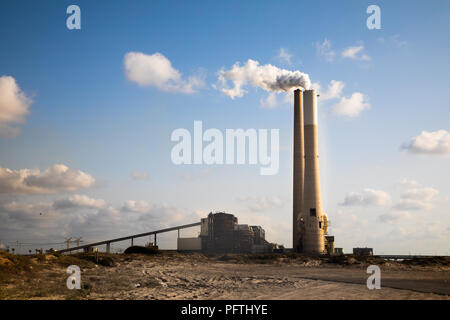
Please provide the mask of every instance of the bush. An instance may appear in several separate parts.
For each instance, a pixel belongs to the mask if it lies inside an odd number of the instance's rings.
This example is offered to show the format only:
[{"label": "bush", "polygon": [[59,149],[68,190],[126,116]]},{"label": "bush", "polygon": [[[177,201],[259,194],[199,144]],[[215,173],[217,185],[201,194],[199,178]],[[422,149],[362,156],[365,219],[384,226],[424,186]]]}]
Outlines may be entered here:
[{"label": "bush", "polygon": [[156,248],[147,247],[139,246],[130,246],[132,247],[128,247],[124,252],[126,254],[157,254],[161,252]]}]

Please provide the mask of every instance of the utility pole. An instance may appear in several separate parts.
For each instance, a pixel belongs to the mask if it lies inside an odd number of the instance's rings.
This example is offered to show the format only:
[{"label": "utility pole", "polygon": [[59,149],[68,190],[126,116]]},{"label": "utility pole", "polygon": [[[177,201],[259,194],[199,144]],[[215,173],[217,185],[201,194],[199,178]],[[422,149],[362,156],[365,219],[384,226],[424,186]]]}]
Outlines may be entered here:
[{"label": "utility pole", "polygon": [[77,247],[80,246],[80,242],[84,242],[83,241],[82,239],[81,241],[82,237],[78,237],[80,238],[76,238],[75,241],[77,245]]},{"label": "utility pole", "polygon": [[[80,246],[80,242],[83,242],[82,237],[78,237],[80,238],[76,238],[74,241],[76,242],[76,246],[79,247]],[[77,251],[78,253],[78,250]]]},{"label": "utility pole", "polygon": [[68,238],[66,238],[65,241],[67,245],[67,249],[69,249],[70,244],[72,237]]}]

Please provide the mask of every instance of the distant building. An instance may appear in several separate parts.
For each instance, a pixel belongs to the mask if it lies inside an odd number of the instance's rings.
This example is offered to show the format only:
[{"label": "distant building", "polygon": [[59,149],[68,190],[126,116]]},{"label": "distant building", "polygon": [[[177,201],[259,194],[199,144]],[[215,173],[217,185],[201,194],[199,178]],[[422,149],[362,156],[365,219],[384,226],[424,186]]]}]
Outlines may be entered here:
[{"label": "distant building", "polygon": [[202,242],[200,237],[196,237],[194,238],[178,238],[177,241],[177,247],[178,251],[201,251],[202,249]]},{"label": "distant building", "polygon": [[221,212],[211,213],[205,218],[201,218],[201,230],[198,238],[178,238],[178,251],[200,251],[208,253],[261,253],[273,251],[273,244],[268,243],[265,239],[265,230],[260,226],[250,226],[246,224],[238,224],[238,219],[232,214]]},{"label": "distant building", "polygon": [[373,254],[373,248],[369,248],[365,247],[367,248],[353,248],[353,254],[355,255],[372,256]]},{"label": "distant building", "polygon": [[325,247],[326,253],[330,255],[334,254],[334,236],[325,236]]},{"label": "distant building", "polygon": [[343,255],[344,253],[344,249],[342,248],[334,248],[334,254],[337,255]]}]

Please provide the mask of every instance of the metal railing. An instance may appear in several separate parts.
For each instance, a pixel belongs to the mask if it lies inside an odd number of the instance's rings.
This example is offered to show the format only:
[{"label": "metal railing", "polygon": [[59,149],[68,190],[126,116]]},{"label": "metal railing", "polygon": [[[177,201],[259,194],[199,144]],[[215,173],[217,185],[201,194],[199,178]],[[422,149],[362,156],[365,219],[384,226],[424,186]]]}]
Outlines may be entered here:
[{"label": "metal railing", "polygon": [[188,228],[198,226],[202,223],[198,222],[197,223],[193,223],[174,227],[143,233],[133,235],[124,237],[118,238],[97,242],[87,244],[80,246],[59,250],[57,252],[63,253],[83,249],[87,249],[91,247],[102,245],[107,245],[107,251],[108,251],[110,244],[114,242],[118,242],[132,239],[131,240],[131,245],[133,245],[133,239],[153,235],[155,235],[155,241],[156,239],[156,234],[168,232]]}]

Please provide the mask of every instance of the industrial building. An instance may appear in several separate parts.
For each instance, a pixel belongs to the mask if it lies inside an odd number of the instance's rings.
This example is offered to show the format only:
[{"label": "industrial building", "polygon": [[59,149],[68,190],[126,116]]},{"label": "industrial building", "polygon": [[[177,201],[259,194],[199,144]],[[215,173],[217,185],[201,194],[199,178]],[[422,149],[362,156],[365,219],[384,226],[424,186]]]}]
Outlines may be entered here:
[{"label": "industrial building", "polygon": [[353,254],[356,255],[369,256],[373,256],[373,248],[369,248],[365,247],[366,248],[353,248]]},{"label": "industrial building", "polygon": [[298,88],[294,93],[294,148],[293,191],[293,249],[298,252],[313,254],[330,254],[334,253],[334,237],[330,236],[326,236],[329,223],[326,213],[322,211],[319,168],[318,153],[318,133],[317,110],[317,95],[315,90],[306,90],[303,92]]},{"label": "industrial building", "polygon": [[266,241],[264,229],[260,226],[250,226],[246,224],[238,224],[238,219],[232,214],[221,212],[211,213],[206,218],[201,218],[201,230],[199,236],[195,238],[178,238],[177,245],[178,251],[201,251],[205,253],[261,253],[272,252],[277,246]]}]

